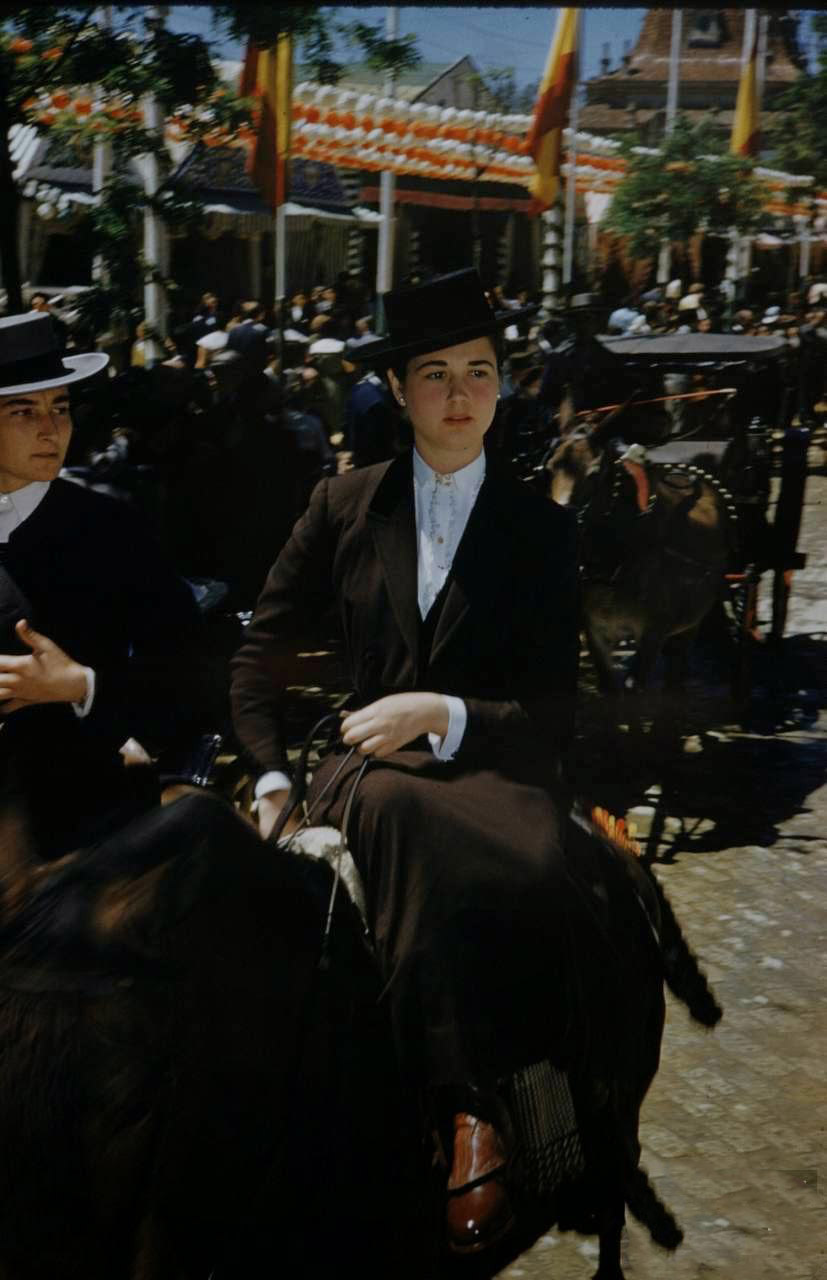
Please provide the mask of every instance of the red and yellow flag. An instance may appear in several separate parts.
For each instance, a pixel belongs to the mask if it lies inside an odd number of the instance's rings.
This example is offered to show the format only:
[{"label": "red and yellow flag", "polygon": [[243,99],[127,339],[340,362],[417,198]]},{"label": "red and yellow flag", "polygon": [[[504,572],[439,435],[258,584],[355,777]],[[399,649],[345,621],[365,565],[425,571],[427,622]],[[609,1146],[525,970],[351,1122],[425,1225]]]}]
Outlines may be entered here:
[{"label": "red and yellow flag", "polygon": [[530,188],[533,196],[531,211],[538,212],[551,207],[556,199],[560,188],[563,134],[568,118],[570,104],[578,73],[578,33],[580,12],[579,8],[562,8],[559,12],[557,24],[536,103],[528,139],[529,150],[535,162],[536,172],[531,181]]},{"label": "red and yellow flag", "polygon": [[242,96],[259,99],[260,115],[256,138],[246,166],[248,173],[259,188],[263,199],[273,211],[285,202],[287,195],[287,167],[290,151],[292,56],[290,36],[280,36],[276,47],[260,50],[251,43],[246,54],[239,91]]},{"label": "red and yellow flag", "polygon": [[[755,19],[755,12],[752,10],[752,37],[741,71],[730,145],[730,150],[733,154],[749,156],[757,155],[760,148],[760,129],[757,72],[758,48],[758,25]],[[744,16],[748,21],[750,17],[749,12]]]}]

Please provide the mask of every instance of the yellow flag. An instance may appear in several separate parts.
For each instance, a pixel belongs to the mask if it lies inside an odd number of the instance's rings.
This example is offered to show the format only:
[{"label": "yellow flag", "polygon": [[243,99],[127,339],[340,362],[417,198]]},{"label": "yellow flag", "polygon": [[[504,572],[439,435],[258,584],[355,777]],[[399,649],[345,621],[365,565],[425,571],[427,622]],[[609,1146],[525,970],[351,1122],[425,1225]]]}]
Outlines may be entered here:
[{"label": "yellow flag", "polygon": [[553,206],[559,192],[563,143],[563,131],[567,123],[571,99],[578,75],[578,35],[580,10],[576,8],[562,8],[559,12],[556,28],[534,110],[528,141],[529,150],[535,162],[536,172],[528,186],[533,196],[532,211],[537,212]]},{"label": "yellow flag", "polygon": [[290,36],[281,36],[274,48],[259,50],[252,44],[248,47],[240,84],[240,95],[259,99],[260,115],[255,144],[246,169],[260,190],[264,201],[274,210],[286,201],[287,193],[287,167],[290,151],[292,81],[292,53]]},{"label": "yellow flag", "polygon": [[750,156],[757,155],[760,147],[760,132],[757,75],[758,40],[757,31],[757,22],[753,22],[753,36],[747,58],[742,68],[738,92],[730,146],[732,154]]}]

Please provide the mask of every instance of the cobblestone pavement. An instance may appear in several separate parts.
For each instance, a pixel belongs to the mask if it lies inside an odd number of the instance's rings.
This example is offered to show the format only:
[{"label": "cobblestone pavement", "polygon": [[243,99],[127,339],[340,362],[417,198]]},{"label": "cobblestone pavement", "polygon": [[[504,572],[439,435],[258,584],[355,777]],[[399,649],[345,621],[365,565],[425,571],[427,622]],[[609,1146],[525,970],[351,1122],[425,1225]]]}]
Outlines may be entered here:
[{"label": "cobblestone pavement", "polygon": [[[724,1020],[713,1033],[691,1024],[683,1007],[670,1002],[660,1071],[642,1111],[643,1164],[685,1230],[685,1242],[673,1256],[660,1250],[637,1223],[629,1224],[623,1248],[626,1280],[827,1280],[827,784],[825,780],[827,757],[827,477],[818,473],[809,479],[801,546],[808,554],[808,567],[796,575],[783,656],[759,655],[753,712],[747,726],[729,724],[725,690],[698,683],[692,691],[694,720],[676,757],[632,765],[615,755],[614,768],[599,775],[616,813],[633,804],[657,847],[655,869],[724,1006]],[[500,1275],[507,1280],[585,1280],[596,1270],[596,1241],[550,1233]]]}]

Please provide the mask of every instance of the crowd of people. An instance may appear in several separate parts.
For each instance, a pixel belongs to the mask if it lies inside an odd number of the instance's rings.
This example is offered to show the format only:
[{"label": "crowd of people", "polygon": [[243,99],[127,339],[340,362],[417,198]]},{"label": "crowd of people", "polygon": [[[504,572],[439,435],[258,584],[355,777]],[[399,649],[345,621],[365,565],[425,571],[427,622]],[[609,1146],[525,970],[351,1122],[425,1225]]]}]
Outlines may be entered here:
[{"label": "crowd of people", "polygon": [[[408,442],[405,424],[384,377],[369,356],[381,324],[365,281],[343,271],[334,282],[296,291],[285,301],[283,313],[259,299],[227,300],[208,290],[175,319],[150,369],[150,343],[143,323],[137,324],[122,372],[93,378],[75,410],[80,430],[67,461],[73,467],[92,466],[101,484],[128,479],[151,511],[182,572],[227,582],[234,607],[252,608],[270,562],[272,549],[284,542],[320,477],[388,460]],[[761,306],[736,307],[726,288],[676,280],[629,297],[613,308],[596,294],[576,294],[563,305],[541,311],[539,295],[493,286],[486,291],[489,302],[501,318],[502,388],[492,438],[511,459],[529,461],[538,443],[551,438],[566,385],[574,412],[611,402],[622,384],[620,365],[603,340],[609,337],[616,352],[626,338],[714,333],[778,338],[784,345],[783,377],[792,389],[785,402],[790,420],[812,421],[823,395],[827,345],[827,282],[817,277],[785,300],[768,297]],[[94,347],[62,319],[44,292],[30,297],[32,309],[51,314],[62,350]],[[218,493],[228,517],[219,532],[214,516]]]}]

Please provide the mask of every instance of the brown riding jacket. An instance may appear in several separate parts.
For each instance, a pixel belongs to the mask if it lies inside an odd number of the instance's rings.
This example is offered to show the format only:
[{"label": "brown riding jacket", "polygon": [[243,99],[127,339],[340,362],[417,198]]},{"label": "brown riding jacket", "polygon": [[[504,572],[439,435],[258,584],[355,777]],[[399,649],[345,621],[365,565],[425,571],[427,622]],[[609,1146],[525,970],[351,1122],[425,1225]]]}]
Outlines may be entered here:
[{"label": "brown riding jacket", "polygon": [[455,557],[442,612],[427,658],[421,654],[412,458],[410,451],[391,461],[322,481],[269,574],[243,644],[233,662],[232,700],[235,729],[246,753],[260,772],[287,767],[281,712],[284,689],[295,677],[294,655],[313,642],[314,628],[332,605],[337,615],[356,706],[391,693],[425,689],[463,697],[469,718],[456,763],[487,764],[512,775],[546,778],[572,732],[578,659],[578,586],[575,519],[568,511],[531,492],[489,456],[486,476]]}]

